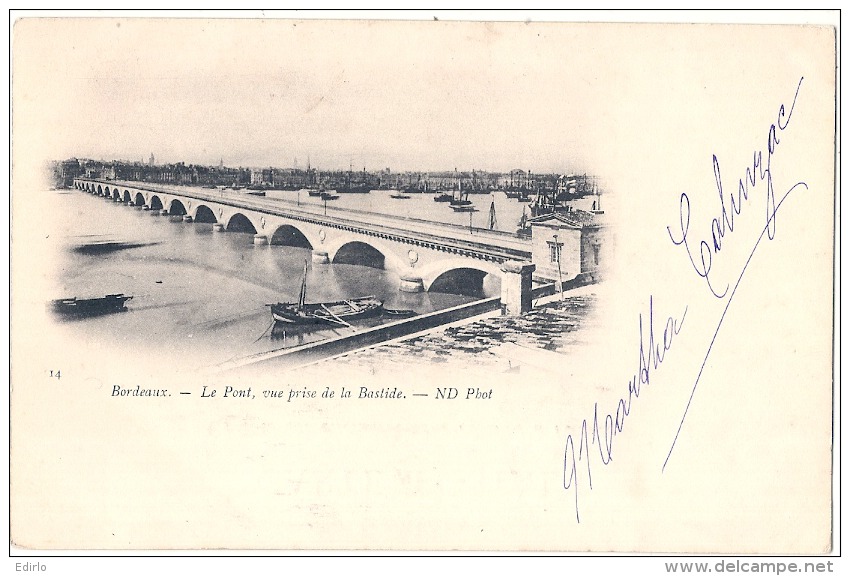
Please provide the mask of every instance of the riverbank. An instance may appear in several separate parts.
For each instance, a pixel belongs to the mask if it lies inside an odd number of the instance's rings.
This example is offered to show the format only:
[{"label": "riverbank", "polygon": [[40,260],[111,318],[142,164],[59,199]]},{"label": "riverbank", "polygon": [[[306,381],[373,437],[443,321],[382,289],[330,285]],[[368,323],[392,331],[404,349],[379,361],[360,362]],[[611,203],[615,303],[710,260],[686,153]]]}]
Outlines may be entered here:
[{"label": "riverbank", "polygon": [[240,369],[248,369],[257,373],[283,368],[306,374],[344,373],[353,376],[450,370],[495,373],[537,372],[556,369],[557,363],[566,358],[571,347],[581,345],[580,329],[591,323],[596,304],[596,284],[580,286],[536,299],[534,310],[520,316],[501,316],[498,298],[483,300],[422,316],[296,348],[260,354],[219,365],[215,372],[228,373]]},{"label": "riverbank", "polygon": [[403,371],[444,367],[453,369],[502,373],[555,369],[557,362],[565,358],[571,347],[582,345],[580,329],[593,322],[593,313],[597,304],[596,286],[590,285],[566,291],[562,300],[560,294],[545,297],[536,302],[533,310],[520,316],[503,316],[497,311],[470,318],[411,336],[338,356],[322,363],[333,362],[335,369],[343,366],[360,371]]}]

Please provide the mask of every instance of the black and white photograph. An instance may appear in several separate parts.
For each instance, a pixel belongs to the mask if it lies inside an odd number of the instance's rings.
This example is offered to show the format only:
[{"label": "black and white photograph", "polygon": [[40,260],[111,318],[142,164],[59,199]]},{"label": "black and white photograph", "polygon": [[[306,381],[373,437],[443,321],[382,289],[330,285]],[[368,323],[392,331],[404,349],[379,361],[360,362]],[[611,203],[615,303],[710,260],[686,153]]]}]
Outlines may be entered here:
[{"label": "black and white photograph", "polygon": [[477,11],[440,17],[420,13],[245,13],[23,12],[11,18],[10,554],[173,551],[522,554],[827,555],[836,552],[834,438],[839,423],[835,272],[838,31],[825,13],[789,14],[789,22],[662,22],[570,21],[569,11],[517,19]]}]

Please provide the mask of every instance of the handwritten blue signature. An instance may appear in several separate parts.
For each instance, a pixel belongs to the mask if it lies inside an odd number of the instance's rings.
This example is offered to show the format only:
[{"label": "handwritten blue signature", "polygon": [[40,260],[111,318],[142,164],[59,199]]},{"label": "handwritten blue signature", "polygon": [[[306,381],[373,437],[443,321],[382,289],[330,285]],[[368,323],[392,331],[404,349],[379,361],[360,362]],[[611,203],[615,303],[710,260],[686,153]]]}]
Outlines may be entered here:
[{"label": "handwritten blue signature", "polygon": [[[713,155],[713,167],[715,180],[720,202],[720,216],[713,218],[710,226],[712,245],[705,240],[699,241],[699,266],[695,260],[688,238],[690,218],[690,201],[686,192],[680,195],[680,215],[679,230],[675,236],[673,231],[668,227],[668,235],[675,245],[684,247],[691,265],[696,273],[705,280],[711,294],[720,299],[725,298],[729,288],[728,283],[719,293],[712,283],[710,276],[713,255],[721,253],[723,236],[734,231],[735,216],[740,214],[745,202],[749,197],[750,187],[756,186],[758,180],[767,182],[766,195],[766,231],[769,239],[773,239],[775,232],[775,216],[779,207],[776,203],[771,168],[771,160],[780,142],[779,133],[786,129],[790,121],[803,80],[801,76],[790,108],[786,115],[785,104],[780,106],[776,124],[771,124],[768,131],[767,144],[767,160],[763,161],[763,150],[754,151],[752,168],[746,167],[745,176],[738,180],[737,193],[729,193],[731,211],[727,211],[721,179],[720,165],[716,155]],[[756,248],[760,240],[756,242]]]},{"label": "handwritten blue signature", "polygon": [[646,345],[644,337],[643,316],[639,314],[639,325],[640,339],[638,368],[628,384],[628,393],[626,397],[619,400],[613,413],[604,415],[603,433],[599,430],[600,422],[598,411],[598,402],[594,404],[591,438],[588,438],[588,419],[583,420],[578,443],[578,455],[576,455],[576,446],[571,434],[567,437],[564,455],[564,490],[574,489],[576,518],[579,522],[577,461],[585,460],[586,464],[588,485],[592,490],[592,478],[589,453],[589,443],[598,445],[600,461],[607,466],[613,458],[613,445],[615,436],[623,431],[626,417],[630,414],[633,399],[640,397],[641,386],[649,386],[652,371],[658,369],[663,362],[667,351],[671,348],[675,337],[681,330],[687,311],[687,306],[678,320],[668,316],[660,344],[656,343],[654,317],[654,309],[653,297],[649,296],[648,339]]},{"label": "handwritten blue signature", "polygon": [[[737,289],[743,279],[756,251],[764,238],[773,239],[776,233],[776,215],[788,196],[799,188],[808,189],[808,185],[801,181],[790,187],[777,201],[771,171],[771,162],[780,140],[779,136],[789,125],[804,78],[800,77],[793,100],[787,112],[784,104],[780,105],[776,123],[770,125],[768,132],[766,161],[763,150],[754,150],[752,167],[748,166],[743,177],[738,180],[737,190],[728,195],[729,209],[724,197],[720,166],[717,156],[712,156],[713,171],[720,202],[720,215],[712,219],[709,230],[711,242],[704,240],[698,242],[699,254],[697,259],[689,241],[690,219],[690,199],[684,191],[680,196],[679,227],[675,233],[669,226],[667,232],[674,245],[683,247],[691,266],[698,276],[704,279],[711,295],[726,302],[694,382],[678,428],[661,470],[666,468],[680,434],[708,359]],[[684,311],[679,319],[668,317],[661,344],[655,345],[653,318],[653,296],[649,298],[649,345],[644,347],[643,317],[639,315],[640,351],[639,369],[628,384],[628,396],[620,399],[614,412],[604,416],[603,434],[599,428],[598,404],[594,404],[591,432],[589,437],[587,419],[583,420],[578,440],[578,454],[572,434],[568,435],[565,443],[563,485],[565,490],[574,489],[576,520],[580,522],[578,496],[578,462],[585,460],[588,486],[592,490],[592,479],[589,446],[594,443],[598,446],[600,461],[606,466],[613,460],[613,442],[616,435],[623,431],[625,420],[630,413],[632,399],[639,397],[641,385],[649,385],[651,369],[657,370],[682,327],[688,307]],[[711,276],[712,259],[721,252],[725,235],[734,233],[735,216],[740,216],[751,191],[760,182],[766,182],[765,224],[755,242],[731,290],[728,282],[720,291]]]}]

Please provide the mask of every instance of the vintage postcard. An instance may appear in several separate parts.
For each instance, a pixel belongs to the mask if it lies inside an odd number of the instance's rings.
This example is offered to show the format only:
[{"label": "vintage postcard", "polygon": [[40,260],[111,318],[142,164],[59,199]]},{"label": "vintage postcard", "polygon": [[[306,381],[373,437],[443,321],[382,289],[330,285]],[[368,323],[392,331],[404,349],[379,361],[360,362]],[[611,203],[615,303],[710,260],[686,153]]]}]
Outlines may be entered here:
[{"label": "vintage postcard", "polygon": [[60,550],[445,551],[745,554],[825,554],[833,550],[833,434],[838,424],[833,381],[837,31],[832,25],[775,25],[103,17],[26,17],[12,26],[10,536],[13,554]]}]

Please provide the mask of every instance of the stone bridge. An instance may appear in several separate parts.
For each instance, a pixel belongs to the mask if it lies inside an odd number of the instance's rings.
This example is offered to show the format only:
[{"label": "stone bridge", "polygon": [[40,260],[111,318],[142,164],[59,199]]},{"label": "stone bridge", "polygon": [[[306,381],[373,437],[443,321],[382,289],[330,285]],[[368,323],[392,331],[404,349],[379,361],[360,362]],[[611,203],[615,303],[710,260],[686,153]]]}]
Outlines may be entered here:
[{"label": "stone bridge", "polygon": [[503,266],[507,261],[528,261],[531,257],[531,242],[508,233],[358,211],[332,209],[330,214],[323,213],[318,206],[296,206],[293,202],[250,195],[242,191],[227,191],[136,182],[78,178],[74,182],[74,188],[163,215],[181,216],[184,222],[211,223],[216,232],[236,231],[252,233],[254,245],[288,245],[312,249],[312,261],[317,264],[336,263],[358,264],[394,271],[400,276],[399,290],[414,292],[422,290],[477,295],[484,294],[484,278],[489,275],[504,286],[505,275],[517,269],[515,265]]}]

